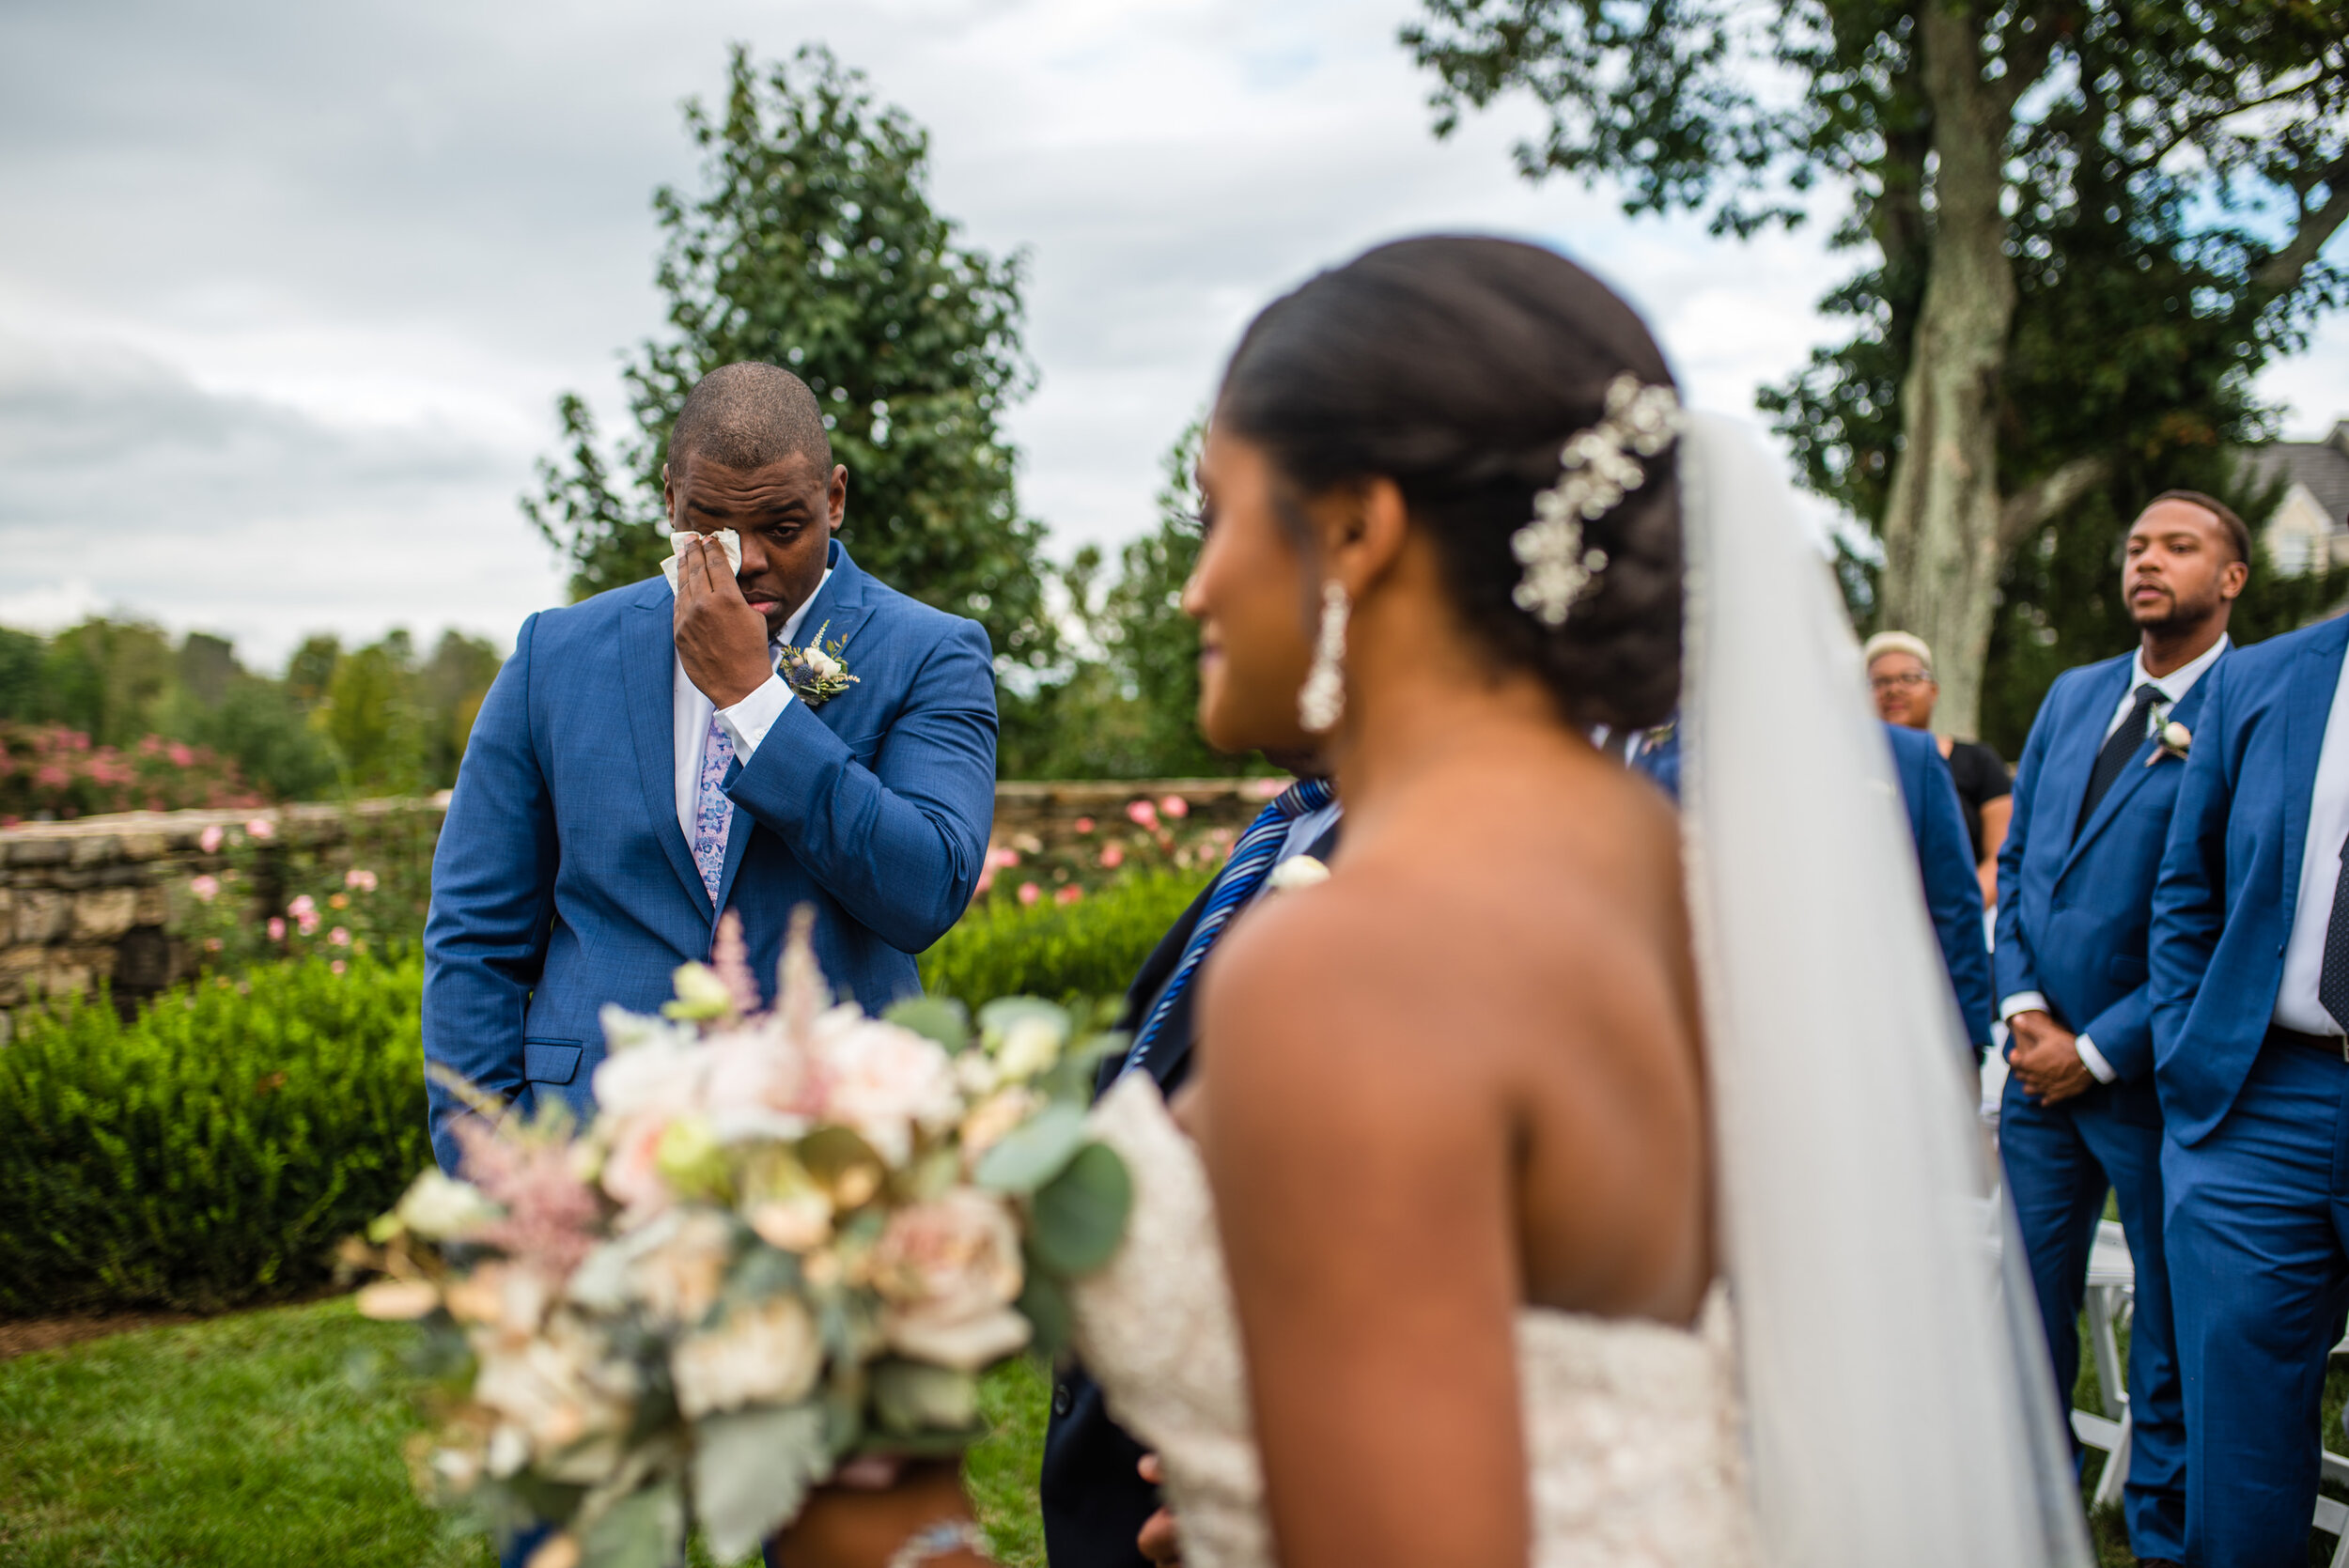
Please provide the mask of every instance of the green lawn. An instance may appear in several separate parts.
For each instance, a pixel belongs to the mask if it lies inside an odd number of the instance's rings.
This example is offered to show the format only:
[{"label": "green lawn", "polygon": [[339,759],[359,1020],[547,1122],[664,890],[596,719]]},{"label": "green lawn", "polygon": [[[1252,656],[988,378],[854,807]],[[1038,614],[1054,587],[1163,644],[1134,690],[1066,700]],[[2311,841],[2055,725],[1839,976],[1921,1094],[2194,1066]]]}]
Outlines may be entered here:
[{"label": "green lawn", "polygon": [[[0,1568],[232,1568],[282,1563],[331,1568],[490,1568],[495,1560],[481,1538],[455,1534],[409,1490],[400,1440],[419,1424],[406,1382],[386,1374],[409,1330],[360,1319],[344,1298],[140,1331],[0,1363]],[[1034,1483],[1049,1400],[1049,1382],[1032,1363],[1019,1362],[988,1380],[985,1407],[996,1433],[971,1453],[966,1471],[996,1558],[1012,1568],[1043,1568]],[[2132,1564],[2116,1511],[2092,1520],[2100,1560],[2110,1568]],[[2349,1371],[2337,1364],[2327,1377],[2324,1431],[2338,1449]],[[2079,1404],[2098,1409],[2092,1361],[2084,1351]],[[2310,1563],[2328,1562],[2332,1539],[2312,1534]],[[2085,1484],[2092,1489],[2102,1459],[2092,1452]],[[694,1568],[715,1568],[697,1547]]]},{"label": "green lawn", "polygon": [[[303,1564],[322,1568],[490,1568],[495,1560],[482,1538],[452,1534],[412,1493],[399,1448],[417,1421],[407,1385],[396,1376],[353,1379],[352,1369],[392,1367],[408,1329],[362,1320],[343,1298],[144,1331],[0,1362],[0,1564],[9,1568],[248,1568],[257,1564]],[[970,1456],[971,1482],[1000,1561],[1034,1568],[1043,1562],[1034,1485],[1050,1389],[1041,1374],[1020,1363],[991,1379],[986,1405],[999,1431]]]}]

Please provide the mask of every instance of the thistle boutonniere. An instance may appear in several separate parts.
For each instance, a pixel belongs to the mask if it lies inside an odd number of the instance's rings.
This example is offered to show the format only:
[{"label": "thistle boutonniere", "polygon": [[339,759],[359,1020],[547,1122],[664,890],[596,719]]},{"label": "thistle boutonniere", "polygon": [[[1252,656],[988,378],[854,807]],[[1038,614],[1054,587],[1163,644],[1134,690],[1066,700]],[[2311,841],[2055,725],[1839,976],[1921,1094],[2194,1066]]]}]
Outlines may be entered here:
[{"label": "thistle boutonniere", "polygon": [[2170,719],[2170,706],[2165,706],[2155,710],[2152,716],[2153,737],[2156,743],[2156,750],[2148,757],[2146,766],[2151,767],[2167,757],[2174,757],[2183,761],[2188,757],[2192,737],[2187,726]]},{"label": "thistle boutonniere", "polygon": [[827,620],[804,647],[783,646],[776,670],[794,693],[813,709],[857,684],[860,678],[848,671],[839,639],[826,644],[823,634],[830,628]]}]

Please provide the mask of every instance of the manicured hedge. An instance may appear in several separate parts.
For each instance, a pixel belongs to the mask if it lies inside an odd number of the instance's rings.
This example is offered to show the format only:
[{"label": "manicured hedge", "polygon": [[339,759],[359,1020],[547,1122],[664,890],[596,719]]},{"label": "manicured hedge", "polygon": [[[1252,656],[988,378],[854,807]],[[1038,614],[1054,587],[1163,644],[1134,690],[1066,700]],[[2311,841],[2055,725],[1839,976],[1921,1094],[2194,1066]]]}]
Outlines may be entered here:
[{"label": "manicured hedge", "polygon": [[925,990],[956,998],[973,1008],[998,996],[1028,994],[1054,999],[1114,997],[1124,992],[1141,963],[1206,882],[1206,873],[1150,872],[1129,876],[1099,893],[1069,905],[1042,902],[1027,907],[1002,893],[975,907],[920,960]]},{"label": "manicured hedge", "polygon": [[[0,1315],[153,1306],[201,1312],[294,1294],[328,1278],[334,1246],[389,1205],[429,1158],[418,1014],[422,963],[353,957],[341,974],[320,958],[254,967],[236,982],[214,978],[165,995],[127,1025],[102,998],[21,1016],[15,1043],[0,1049]],[[1203,883],[1205,877],[1146,872],[1075,904],[1025,907],[1003,895],[978,906],[921,961],[926,987],[976,1006],[998,996],[1113,997]]]},{"label": "manicured hedge", "polygon": [[148,1305],[200,1312],[297,1292],[328,1277],[333,1246],[395,1201],[408,1180],[429,1160],[418,1016],[421,965],[352,959],[339,975],[322,959],[256,969],[239,982],[210,980],[168,995],[126,1025],[104,1000],[22,1016],[15,1043],[0,1050],[0,1313],[39,1313]]}]

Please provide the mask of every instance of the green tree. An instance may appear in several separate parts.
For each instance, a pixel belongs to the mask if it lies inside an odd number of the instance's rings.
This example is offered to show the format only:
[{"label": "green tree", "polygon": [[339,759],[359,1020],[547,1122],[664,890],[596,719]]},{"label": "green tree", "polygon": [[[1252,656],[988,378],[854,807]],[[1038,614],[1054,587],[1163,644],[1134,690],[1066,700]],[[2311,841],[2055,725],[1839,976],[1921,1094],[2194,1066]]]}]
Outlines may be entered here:
[{"label": "green tree", "polygon": [[668,551],[659,489],[669,432],[689,391],[706,371],[729,362],[762,361],[792,368],[820,398],[837,458],[850,474],[846,541],[864,567],[902,591],[985,624],[1000,660],[1042,669],[1057,653],[1038,562],[1042,525],[1019,514],[1014,489],[1015,452],[999,427],[1003,411],[1034,383],[1020,343],[1022,256],[997,259],[957,241],[957,226],[929,205],[927,135],[899,108],[877,105],[863,78],[816,45],[763,70],[737,45],[724,102],[714,113],[696,100],[685,107],[687,131],[705,157],[697,191],[658,190],[653,203],[666,241],[657,274],[672,335],[646,343],[624,371],[637,429],[614,461],[604,455],[587,407],[573,395],[558,402],[565,455],[539,464],[540,489],[522,508],[571,564],[575,598],[645,578]]},{"label": "green tree", "polygon": [[95,745],[125,746],[154,731],[178,684],[178,664],[167,635],[159,627],[144,622],[94,617],[62,631],[50,641],[43,671],[52,706],[45,716],[87,735]]},{"label": "green tree", "polygon": [[428,725],[417,701],[412,644],[407,631],[397,629],[381,641],[345,655],[336,663],[323,701],[312,714],[312,722],[333,747],[346,794],[412,794],[425,784],[424,761]]},{"label": "green tree", "polygon": [[425,722],[423,777],[428,788],[452,786],[473,723],[503,661],[489,642],[445,629],[431,657],[418,670],[415,682],[416,699]]},{"label": "green tree", "polygon": [[1164,455],[1156,528],[1122,547],[1115,579],[1101,582],[1105,561],[1097,547],[1085,546],[1061,574],[1073,619],[1081,625],[1097,655],[1072,661],[1064,678],[1004,708],[1004,771],[1007,776],[1149,779],[1224,776],[1248,772],[1261,766],[1253,755],[1233,756],[1213,750],[1198,733],[1198,626],[1181,608],[1181,594],[1195,566],[1201,544],[1195,470],[1206,426],[1195,420]]},{"label": "green tree", "polygon": [[1765,400],[1813,485],[1869,521],[1883,542],[1876,615],[1927,638],[1941,655],[1944,725],[1974,734],[2001,592],[2017,555],[2061,553],[2047,530],[2086,529],[2092,558],[2134,497],[2268,427],[2248,383],[2269,357],[2303,347],[2315,314],[2349,298],[2349,278],[2319,254],[2349,214],[2349,9],[2295,0],[1807,0],[1755,14],[1717,0],[1427,0],[1403,41],[1437,77],[1437,132],[1507,92],[1527,90],[1549,112],[1546,135],[1518,148],[1522,173],[1624,180],[1626,211],[1709,210],[1715,232],[1738,236],[1804,218],[1823,180],[1849,199],[1831,238],[1869,261],[1822,303],[1856,330]]}]

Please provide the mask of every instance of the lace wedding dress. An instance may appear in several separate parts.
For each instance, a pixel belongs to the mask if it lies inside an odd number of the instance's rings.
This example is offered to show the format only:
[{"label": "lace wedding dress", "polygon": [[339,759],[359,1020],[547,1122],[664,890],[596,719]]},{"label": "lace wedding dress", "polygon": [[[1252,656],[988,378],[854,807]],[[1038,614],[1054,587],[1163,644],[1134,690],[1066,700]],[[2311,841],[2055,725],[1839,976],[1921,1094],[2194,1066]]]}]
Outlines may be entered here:
[{"label": "lace wedding dress", "polygon": [[[1756,1561],[1743,1482],[1726,1308],[1717,1290],[1696,1331],[1529,1307],[1517,1314],[1517,1336],[1536,1568],[1741,1568]],[[1272,1554],[1258,1453],[1251,1429],[1246,1371],[1204,1167],[1145,1074],[1125,1077],[1096,1108],[1094,1129],[1126,1159],[1136,1193],[1125,1247],[1107,1268],[1080,1283],[1075,1299],[1079,1347],[1118,1421],[1162,1457],[1167,1496],[1180,1524],[1186,1562],[1197,1568],[1272,1568]]]}]

